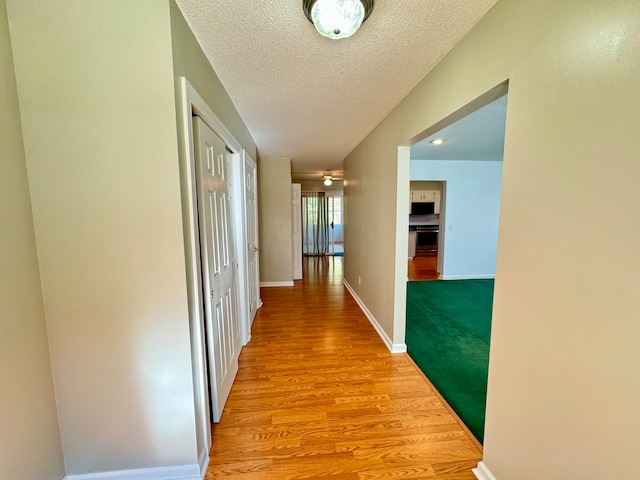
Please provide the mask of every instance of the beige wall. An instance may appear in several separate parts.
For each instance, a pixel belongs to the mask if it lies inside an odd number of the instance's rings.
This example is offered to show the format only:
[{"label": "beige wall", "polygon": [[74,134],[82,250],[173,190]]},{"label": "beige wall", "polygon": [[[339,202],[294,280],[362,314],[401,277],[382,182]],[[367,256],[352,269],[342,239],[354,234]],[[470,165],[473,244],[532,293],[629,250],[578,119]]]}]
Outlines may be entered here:
[{"label": "beige wall", "polygon": [[115,470],[156,467],[197,463],[177,149],[169,2],[154,0],[115,0],[110,2],[11,0],[8,6],[42,283],[64,456],[68,475]]},{"label": "beige wall", "polygon": [[[634,184],[640,175],[640,142],[636,121],[640,107],[640,36],[637,1],[579,1],[501,0],[469,35],[397,106],[345,161],[345,189],[349,228],[345,246],[346,278],[391,337],[401,330],[402,317],[393,322],[393,291],[401,291],[403,282],[393,283],[396,232],[389,228],[372,239],[367,228],[381,215],[393,217],[396,199],[407,196],[388,179],[408,176],[406,165],[397,161],[397,147],[508,78],[509,88],[502,200],[491,349],[484,456],[485,463],[498,480],[637,478],[635,425],[640,422],[640,378],[634,371],[640,359],[636,343],[640,335],[639,256],[640,224],[636,221],[640,192]],[[361,288],[353,279],[364,274]],[[595,219],[605,219],[598,229]]]},{"label": "beige wall", "polygon": [[259,226],[260,248],[260,283],[272,283],[293,282],[292,239],[291,179],[291,162],[289,158],[260,158],[258,163]]},{"label": "beige wall", "polygon": [[314,180],[310,181],[306,181],[296,182],[301,184],[302,191],[306,191],[317,192],[321,191],[332,192],[332,194],[341,194],[343,190],[343,182],[340,180],[334,180],[330,186],[324,185],[323,180]]},{"label": "beige wall", "polygon": [[0,101],[0,226],[0,304],[2,308],[0,315],[0,375],[2,392],[0,396],[0,479],[59,480],[64,476],[64,469],[52,377],[33,223],[27,178],[13,62],[4,0],[0,0]]}]

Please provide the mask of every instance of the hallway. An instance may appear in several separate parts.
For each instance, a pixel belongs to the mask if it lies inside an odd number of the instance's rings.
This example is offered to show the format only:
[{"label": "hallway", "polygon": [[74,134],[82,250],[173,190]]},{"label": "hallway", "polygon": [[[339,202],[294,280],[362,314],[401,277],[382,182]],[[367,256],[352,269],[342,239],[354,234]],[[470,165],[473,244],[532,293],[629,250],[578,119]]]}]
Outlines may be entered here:
[{"label": "hallway", "polygon": [[352,479],[403,478],[476,479],[471,470],[481,459],[481,450],[450,413],[406,354],[391,354],[342,283],[343,257],[326,257],[321,259],[304,258],[304,278],[291,287],[261,289],[264,305],[259,311],[253,327],[251,340],[241,353],[239,371],[220,423],[213,426],[213,444],[206,478],[267,479],[277,480],[311,478]]}]

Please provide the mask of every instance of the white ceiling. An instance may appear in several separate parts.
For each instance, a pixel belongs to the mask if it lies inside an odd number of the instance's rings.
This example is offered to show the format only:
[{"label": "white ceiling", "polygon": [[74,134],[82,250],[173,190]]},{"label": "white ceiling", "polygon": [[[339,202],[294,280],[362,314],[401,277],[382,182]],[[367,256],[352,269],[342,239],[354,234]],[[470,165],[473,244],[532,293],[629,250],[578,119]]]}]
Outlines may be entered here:
[{"label": "white ceiling", "polygon": [[371,15],[354,36],[344,40],[333,40],[320,36],[304,14],[301,0],[176,0],[178,5],[256,142],[260,158],[287,157],[292,159],[292,171],[297,179],[316,178],[323,172],[331,172],[341,177],[343,160],[357,145],[484,15],[498,0],[377,0]]},{"label": "white ceiling", "polygon": [[[504,154],[504,143],[506,123],[507,95],[504,96],[481,108],[416,144],[411,147],[411,159],[416,160],[475,160],[502,161]],[[440,145],[434,145],[429,142],[436,138],[441,138],[445,141]]]}]

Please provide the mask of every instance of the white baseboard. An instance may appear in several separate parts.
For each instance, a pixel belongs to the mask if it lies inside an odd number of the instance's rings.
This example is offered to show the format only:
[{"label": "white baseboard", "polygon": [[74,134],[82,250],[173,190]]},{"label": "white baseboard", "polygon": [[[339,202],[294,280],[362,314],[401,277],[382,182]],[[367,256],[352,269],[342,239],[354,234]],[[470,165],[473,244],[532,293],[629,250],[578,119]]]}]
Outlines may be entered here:
[{"label": "white baseboard", "polygon": [[199,461],[200,473],[200,479],[204,479],[206,472],[210,462],[210,458],[208,448],[203,448]]},{"label": "white baseboard", "polygon": [[456,280],[479,279],[495,279],[495,274],[486,274],[482,275],[444,275],[439,278],[442,280]]},{"label": "white baseboard", "polygon": [[478,464],[477,468],[471,470],[478,480],[497,480],[496,478],[490,471],[484,462],[480,461]]},{"label": "white baseboard", "polygon": [[343,283],[351,295],[359,306],[391,353],[407,353],[407,347],[405,343],[398,344],[394,344],[375,318],[347,281],[343,278]]},{"label": "white baseboard", "polygon": [[286,281],[284,282],[260,282],[260,287],[268,287],[266,288],[273,287],[293,287],[295,282],[291,281]]},{"label": "white baseboard", "polygon": [[74,475],[67,475],[63,480],[202,480],[200,465],[196,464],[141,469],[112,471],[97,473]]}]

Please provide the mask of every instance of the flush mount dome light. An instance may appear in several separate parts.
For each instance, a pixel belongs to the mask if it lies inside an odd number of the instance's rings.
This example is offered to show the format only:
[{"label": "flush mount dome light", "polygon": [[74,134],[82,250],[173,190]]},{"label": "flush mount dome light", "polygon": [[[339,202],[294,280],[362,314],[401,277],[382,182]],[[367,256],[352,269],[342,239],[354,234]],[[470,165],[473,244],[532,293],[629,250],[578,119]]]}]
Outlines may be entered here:
[{"label": "flush mount dome light", "polygon": [[374,0],[303,0],[303,6],[304,12],[307,17],[315,26],[318,32],[324,36],[333,39],[347,38],[354,34],[360,26],[369,16],[373,8]]},{"label": "flush mount dome light", "polygon": [[332,185],[332,176],[330,175],[324,175],[324,184],[325,186],[329,186]]}]

